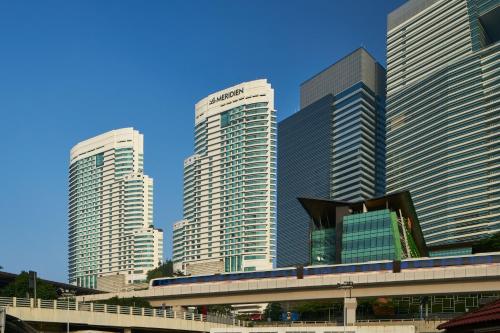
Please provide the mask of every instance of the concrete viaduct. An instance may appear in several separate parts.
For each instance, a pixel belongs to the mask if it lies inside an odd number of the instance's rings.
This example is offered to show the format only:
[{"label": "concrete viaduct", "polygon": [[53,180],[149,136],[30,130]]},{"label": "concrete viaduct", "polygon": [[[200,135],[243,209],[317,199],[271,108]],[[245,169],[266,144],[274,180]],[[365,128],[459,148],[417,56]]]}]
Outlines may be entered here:
[{"label": "concrete viaduct", "polygon": [[276,302],[346,298],[345,290],[339,290],[336,284],[348,281],[354,282],[354,287],[351,291],[353,298],[385,296],[460,294],[500,291],[500,263],[495,263],[472,265],[464,267],[460,266],[425,268],[405,270],[399,273],[388,272],[364,272],[345,274],[310,276],[299,279],[295,277],[269,278],[216,282],[193,283],[156,287],[137,291],[79,296],[78,300],[92,301],[110,298],[115,296],[122,297],[139,297],[147,299],[154,306],[166,305],[178,309],[188,306],[199,305],[224,304],[244,304]]}]

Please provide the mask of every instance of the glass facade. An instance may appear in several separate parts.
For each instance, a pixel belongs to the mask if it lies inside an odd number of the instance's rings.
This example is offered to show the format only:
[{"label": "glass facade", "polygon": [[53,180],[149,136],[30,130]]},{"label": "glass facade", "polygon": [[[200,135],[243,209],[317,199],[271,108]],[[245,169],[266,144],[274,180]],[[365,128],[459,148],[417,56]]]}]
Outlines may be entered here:
[{"label": "glass facade", "polygon": [[332,110],[332,143],[330,179],[330,199],[342,201],[355,201],[384,195],[385,185],[385,95],[376,93],[364,83],[360,82],[334,96],[334,102]]},{"label": "glass facade", "polygon": [[311,233],[311,264],[314,265],[335,264],[335,255],[336,257],[335,242],[336,232],[335,228],[326,228],[324,229],[313,230]]},{"label": "glass facade", "polygon": [[472,248],[470,247],[466,247],[462,248],[452,249],[447,249],[430,251],[429,256],[432,257],[454,256],[463,255],[468,255],[472,254]]},{"label": "glass facade", "polygon": [[366,50],[360,48],[305,82],[301,86],[301,110],[278,124],[278,242],[277,265],[281,267],[305,264],[312,258],[309,231],[308,218],[297,199],[299,197],[329,198],[342,201],[355,201],[383,195],[385,188],[385,71]]},{"label": "glass facade", "polygon": [[308,264],[311,256],[309,246],[309,217],[297,200],[297,196],[328,198],[330,193],[330,174],[331,106],[333,102],[333,96],[327,96],[282,121],[278,125],[278,212],[278,244],[277,267],[287,267],[299,264]]},{"label": "glass facade", "polygon": [[102,198],[103,158],[101,154],[86,157],[72,163],[70,167],[69,214],[69,281],[80,286],[91,288],[96,288],[97,284],[97,277],[101,269],[102,264],[100,259],[102,227],[100,215],[101,211],[100,205]]},{"label": "glass facade", "polygon": [[309,216],[310,220],[311,255],[310,260],[310,265],[360,263],[372,261],[391,260],[399,260],[424,256],[428,256],[428,252],[411,199],[409,192],[402,192],[382,197],[351,203],[323,199],[299,198],[301,204]]},{"label": "glass facade", "polygon": [[498,141],[500,109],[499,104],[500,82],[497,77],[500,64],[500,44],[494,38],[499,28],[500,16],[498,1],[484,0],[444,0],[424,2],[412,0],[389,15],[387,61],[387,194],[408,189],[411,193],[427,244],[436,247],[469,244],[486,237],[500,230],[500,148]]},{"label": "glass facade", "polygon": [[401,260],[402,253],[398,229],[395,220],[397,220],[396,214],[387,210],[380,210],[360,214],[356,214],[345,216],[343,220],[342,249],[342,263],[355,263],[379,260]]},{"label": "glass facade", "polygon": [[[404,258],[422,256],[418,250],[408,225],[408,219],[398,217],[396,213],[387,209],[367,212],[345,215],[342,219],[341,244],[339,248],[341,252],[341,263],[357,263],[384,260],[400,260]],[[336,264],[336,248],[337,229],[333,227],[323,228],[314,226],[311,232],[311,256],[310,261],[311,265]]]}]

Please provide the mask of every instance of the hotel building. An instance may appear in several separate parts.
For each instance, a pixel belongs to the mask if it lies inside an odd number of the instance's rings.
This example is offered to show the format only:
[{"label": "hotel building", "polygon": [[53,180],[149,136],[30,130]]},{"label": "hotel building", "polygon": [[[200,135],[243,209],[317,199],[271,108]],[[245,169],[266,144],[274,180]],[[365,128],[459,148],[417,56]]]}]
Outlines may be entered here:
[{"label": "hotel building", "polygon": [[426,241],[431,250],[431,255],[465,253],[470,252],[470,244],[500,230],[500,57],[500,8],[498,0],[411,0],[390,14],[388,18],[387,75],[387,193],[410,190]]},{"label": "hotel building", "polygon": [[240,84],[212,94],[198,102],[195,107],[195,141],[194,154],[184,161],[184,219],[174,225],[173,254],[174,269],[193,275],[226,272],[259,270],[272,268],[275,255],[276,140],[276,112],[274,108],[274,91],[266,79],[261,79]]},{"label": "hotel building", "polygon": [[125,283],[143,282],[148,271],[157,267],[163,258],[163,231],[153,228],[153,179],[143,173],[143,135],[131,128],[124,128],[105,133],[79,143],[71,149],[69,173],[69,282],[82,287],[98,288],[97,282],[100,278],[121,275]]}]

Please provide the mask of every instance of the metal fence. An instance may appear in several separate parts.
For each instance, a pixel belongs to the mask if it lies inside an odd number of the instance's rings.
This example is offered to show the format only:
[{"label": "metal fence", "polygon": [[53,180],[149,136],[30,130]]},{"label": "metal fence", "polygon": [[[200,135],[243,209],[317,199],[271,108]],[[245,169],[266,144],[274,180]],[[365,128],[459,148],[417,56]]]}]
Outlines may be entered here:
[{"label": "metal fence", "polygon": [[31,298],[0,297],[0,307],[17,307],[36,308],[71,311],[80,311],[97,312],[121,315],[146,316],[150,317],[176,319],[188,320],[224,324],[238,326],[248,326],[247,322],[228,317],[210,314],[206,315],[189,312],[185,312],[154,308],[144,308],[96,303],[84,302],[77,302],[73,300],[64,299],[50,300],[35,299]]},{"label": "metal fence", "polygon": [[256,321],[249,324],[255,326],[260,326],[293,327],[313,327],[338,326],[342,326],[342,322],[332,321]]}]

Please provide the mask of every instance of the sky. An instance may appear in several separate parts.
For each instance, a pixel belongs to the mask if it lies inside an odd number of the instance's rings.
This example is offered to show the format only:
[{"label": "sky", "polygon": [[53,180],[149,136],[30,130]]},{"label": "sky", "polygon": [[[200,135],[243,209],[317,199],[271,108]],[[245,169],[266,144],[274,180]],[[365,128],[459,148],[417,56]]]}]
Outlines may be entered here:
[{"label": "sky", "polygon": [[129,0],[33,1],[0,1],[0,149],[2,156],[0,163],[0,265],[6,271],[37,270],[39,277],[67,282],[67,227],[69,150],[78,142],[110,130],[125,127],[133,127],[144,134],[145,173],[154,178],[154,223],[165,231],[165,257],[171,257],[171,224],[182,218],[182,182],[183,160],[193,153],[194,104],[206,95],[244,81],[267,78],[275,90],[275,105],[279,122],[299,109],[299,86],[304,81],[360,46],[364,47],[385,66],[386,16],[405,0],[274,0],[154,1]]}]

